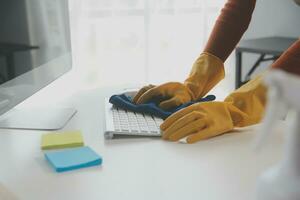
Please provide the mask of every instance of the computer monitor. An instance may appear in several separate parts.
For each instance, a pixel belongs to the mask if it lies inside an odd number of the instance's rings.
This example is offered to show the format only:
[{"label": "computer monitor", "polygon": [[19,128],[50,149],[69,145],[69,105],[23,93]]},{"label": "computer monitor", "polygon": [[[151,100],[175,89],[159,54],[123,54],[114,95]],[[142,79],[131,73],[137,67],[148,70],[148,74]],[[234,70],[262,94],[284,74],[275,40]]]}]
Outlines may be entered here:
[{"label": "computer monitor", "polygon": [[[70,31],[68,5],[67,0],[1,0],[0,3],[0,115],[8,111],[24,100],[62,75],[71,69],[71,52]],[[4,119],[0,120],[0,127],[9,128],[50,129],[60,128],[64,124],[59,117],[69,118],[74,114],[74,110],[59,110],[55,113],[48,114],[49,119],[41,119],[44,123],[52,124],[50,128],[45,127],[37,120],[26,125],[26,113],[19,113],[15,115],[11,115],[10,119]],[[33,113],[31,111],[30,118],[34,118],[33,114],[41,114],[37,112]],[[55,125],[53,120],[60,124]],[[24,127],[16,127],[20,125]]]}]

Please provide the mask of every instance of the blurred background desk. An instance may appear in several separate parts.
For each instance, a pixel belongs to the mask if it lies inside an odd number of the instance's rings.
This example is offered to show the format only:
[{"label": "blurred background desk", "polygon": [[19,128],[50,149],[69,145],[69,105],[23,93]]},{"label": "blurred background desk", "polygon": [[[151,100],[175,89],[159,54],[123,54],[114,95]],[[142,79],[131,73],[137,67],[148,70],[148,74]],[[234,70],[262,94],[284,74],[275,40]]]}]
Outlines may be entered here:
[{"label": "blurred background desk", "polygon": [[[296,38],[276,37],[267,37],[263,38],[259,38],[255,39],[243,40],[237,45],[236,50],[236,78],[235,85],[236,89],[238,88],[245,83],[250,80],[252,74],[255,70],[261,63],[261,62],[268,61],[274,61],[287,49],[297,40]],[[243,53],[250,53],[259,54],[259,58],[257,60],[247,73],[245,78],[242,78],[242,65],[243,67],[242,58]]]}]

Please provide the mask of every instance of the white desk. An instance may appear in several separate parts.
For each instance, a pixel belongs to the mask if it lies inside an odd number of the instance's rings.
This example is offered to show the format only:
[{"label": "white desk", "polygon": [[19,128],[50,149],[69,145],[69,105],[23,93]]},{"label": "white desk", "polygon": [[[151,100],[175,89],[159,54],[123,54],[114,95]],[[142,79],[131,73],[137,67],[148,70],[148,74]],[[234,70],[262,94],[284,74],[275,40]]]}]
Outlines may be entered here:
[{"label": "white desk", "polygon": [[[19,200],[114,200],[122,199],[127,200],[154,200],[158,199],[169,200],[195,199],[212,200],[253,200],[256,180],[259,174],[279,159],[282,147],[282,137],[280,133],[270,140],[271,145],[258,156],[252,151],[251,147],[255,134],[255,126],[191,145],[169,142],[158,139],[124,139],[105,141],[103,135],[103,101],[103,97],[112,92],[104,89],[92,89],[73,93],[59,104],[78,108],[78,112],[65,128],[65,130],[78,129],[83,132],[85,144],[91,147],[104,158],[102,167],[94,167],[62,173],[56,173],[47,163],[40,148],[40,141],[43,131],[0,130],[0,183],[15,194]],[[47,87],[24,103],[29,104],[38,95],[42,96],[48,94]],[[60,95],[67,91],[58,86],[59,80],[54,87]]]}]

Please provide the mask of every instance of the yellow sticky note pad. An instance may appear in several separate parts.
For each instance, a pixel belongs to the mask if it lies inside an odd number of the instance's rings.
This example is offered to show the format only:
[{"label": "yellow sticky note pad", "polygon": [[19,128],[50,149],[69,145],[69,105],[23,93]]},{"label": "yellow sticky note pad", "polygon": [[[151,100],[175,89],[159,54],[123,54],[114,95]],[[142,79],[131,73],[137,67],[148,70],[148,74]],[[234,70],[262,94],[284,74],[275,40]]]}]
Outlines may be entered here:
[{"label": "yellow sticky note pad", "polygon": [[83,146],[84,144],[82,135],[80,131],[67,131],[65,132],[55,132],[45,134],[42,136],[41,147],[44,150],[54,149],[65,148],[76,147]]}]

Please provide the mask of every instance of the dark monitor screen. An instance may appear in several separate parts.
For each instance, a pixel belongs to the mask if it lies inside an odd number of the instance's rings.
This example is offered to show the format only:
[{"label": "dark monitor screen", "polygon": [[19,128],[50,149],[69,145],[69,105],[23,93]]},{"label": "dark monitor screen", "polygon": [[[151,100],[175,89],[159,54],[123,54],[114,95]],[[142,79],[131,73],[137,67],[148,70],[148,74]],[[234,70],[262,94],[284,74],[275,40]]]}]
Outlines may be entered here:
[{"label": "dark monitor screen", "polygon": [[4,113],[54,80],[71,69],[71,54],[70,33],[68,4],[68,0],[0,0],[0,114]]},{"label": "dark monitor screen", "polygon": [[18,76],[44,64],[70,51],[69,29],[67,20],[68,18],[66,10],[67,6],[66,1],[58,0],[1,0],[0,3],[0,84],[13,79]]}]

